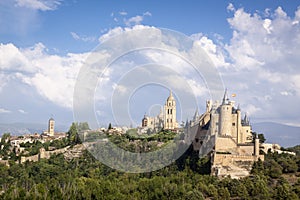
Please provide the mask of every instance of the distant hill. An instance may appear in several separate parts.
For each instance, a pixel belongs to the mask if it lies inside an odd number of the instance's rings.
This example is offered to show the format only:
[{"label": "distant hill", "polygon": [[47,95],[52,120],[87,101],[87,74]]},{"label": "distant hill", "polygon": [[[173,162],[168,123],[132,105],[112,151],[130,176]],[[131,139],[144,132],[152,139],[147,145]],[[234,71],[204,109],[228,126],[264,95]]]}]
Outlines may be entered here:
[{"label": "distant hill", "polygon": [[[26,123],[12,123],[10,124],[0,124],[0,138],[3,133],[9,133],[12,135],[22,135],[32,133],[41,133],[46,130],[47,130],[47,124]],[[60,132],[64,132],[68,131],[68,127],[64,125],[56,125],[55,127],[55,131]]]},{"label": "distant hill", "polygon": [[290,147],[295,146],[300,144],[300,127],[290,126],[282,124],[270,122],[264,122],[260,123],[257,123],[252,125],[253,132],[254,131],[258,133],[263,133],[266,139],[266,143],[276,143],[284,147]]}]

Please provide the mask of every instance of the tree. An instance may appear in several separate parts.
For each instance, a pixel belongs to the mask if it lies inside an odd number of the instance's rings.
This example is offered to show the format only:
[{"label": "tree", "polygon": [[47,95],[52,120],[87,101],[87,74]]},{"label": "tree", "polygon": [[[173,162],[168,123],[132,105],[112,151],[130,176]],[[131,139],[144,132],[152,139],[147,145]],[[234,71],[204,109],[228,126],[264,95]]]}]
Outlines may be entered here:
[{"label": "tree", "polygon": [[89,126],[87,122],[81,122],[79,123],[77,128],[79,132],[82,131],[90,130]]},{"label": "tree", "polygon": [[262,134],[258,134],[258,136],[260,143],[264,143],[266,140],[264,136],[264,134],[260,133]]},{"label": "tree", "polygon": [[267,167],[268,175],[272,178],[279,178],[282,174],[282,169],[283,169],[276,161],[272,160],[269,160],[271,161],[265,163],[266,169]]},{"label": "tree", "polygon": [[6,143],[5,141],[10,138],[10,133],[4,133],[1,138],[1,143],[0,144],[2,145]]},{"label": "tree", "polygon": [[251,133],[253,134],[253,143],[256,137],[256,134],[258,138],[260,142],[260,143],[264,143],[266,141],[266,137],[265,139],[264,134],[261,133],[259,134],[255,132]]},{"label": "tree", "polygon": [[80,141],[79,137],[76,123],[73,122],[68,132],[67,133],[68,138],[69,142],[69,144],[74,145],[80,143]]},{"label": "tree", "polygon": [[112,128],[111,122],[110,124],[109,122],[108,130],[111,130]]},{"label": "tree", "polygon": [[298,168],[298,166],[295,160],[290,158],[291,157],[282,157],[277,161],[283,169],[283,173],[292,173],[297,172]]}]

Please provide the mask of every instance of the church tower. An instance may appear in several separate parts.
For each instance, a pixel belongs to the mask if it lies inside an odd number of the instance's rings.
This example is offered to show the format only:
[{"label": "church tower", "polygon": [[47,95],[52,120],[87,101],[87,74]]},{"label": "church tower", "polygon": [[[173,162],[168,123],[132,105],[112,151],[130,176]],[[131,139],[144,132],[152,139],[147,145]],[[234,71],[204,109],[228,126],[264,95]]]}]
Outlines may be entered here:
[{"label": "church tower", "polygon": [[48,132],[49,136],[54,136],[54,128],[55,122],[53,118],[50,118],[48,124]]},{"label": "church tower", "polygon": [[164,129],[167,130],[173,130],[177,128],[178,128],[178,126],[176,118],[176,102],[174,97],[173,96],[171,90],[170,92],[170,96],[168,97],[164,107]]}]

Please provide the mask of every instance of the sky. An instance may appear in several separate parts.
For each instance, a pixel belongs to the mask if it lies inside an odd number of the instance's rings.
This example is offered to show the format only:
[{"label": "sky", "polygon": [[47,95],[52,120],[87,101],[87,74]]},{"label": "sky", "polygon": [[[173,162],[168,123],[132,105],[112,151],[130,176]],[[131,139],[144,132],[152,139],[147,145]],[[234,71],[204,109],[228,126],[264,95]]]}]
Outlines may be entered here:
[{"label": "sky", "polygon": [[[183,33],[201,47],[211,60],[221,77],[224,89],[228,89],[229,94],[237,94],[233,99],[250,118],[252,122],[275,122],[292,125],[300,126],[300,65],[300,1],[259,0],[235,1],[223,1],[211,0],[199,1],[193,0],[184,2],[175,0],[169,1],[154,0],[150,1],[138,0],[124,1],[44,0],[1,0],[0,5],[0,123],[27,122],[46,123],[50,117],[54,118],[57,124],[69,125],[73,120],[73,94],[78,74],[91,52],[97,47],[118,34],[151,27],[154,31],[163,28]],[[129,110],[132,114],[133,123],[139,123],[144,114],[155,114],[169,94],[167,88],[156,85],[138,91],[131,96]],[[113,78],[116,74],[108,71],[105,88],[98,87],[95,110],[100,125],[105,125],[114,120],[110,107],[112,92],[120,89]],[[204,111],[207,89],[203,83],[195,83],[195,78],[187,75],[182,78],[188,82],[199,101],[196,105],[200,113]],[[151,52],[144,52],[149,60],[171,65],[178,71],[184,67],[176,58],[158,55]],[[125,58],[118,61],[119,73],[124,74],[137,63],[126,64]],[[136,38],[138,44],[151,35]],[[185,121],[187,116],[182,116],[180,120]],[[182,81],[175,81],[174,87]],[[194,111],[189,111],[192,115]]]}]

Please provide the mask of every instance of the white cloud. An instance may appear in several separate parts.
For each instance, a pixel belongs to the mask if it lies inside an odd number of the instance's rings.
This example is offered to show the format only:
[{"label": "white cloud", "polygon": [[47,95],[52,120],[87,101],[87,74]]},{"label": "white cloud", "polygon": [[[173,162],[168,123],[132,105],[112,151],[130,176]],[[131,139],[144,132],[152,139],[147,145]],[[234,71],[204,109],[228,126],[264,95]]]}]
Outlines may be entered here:
[{"label": "white cloud", "polygon": [[[225,61],[224,53],[222,52],[222,48],[215,44],[214,43],[213,41],[205,36],[202,35],[201,37],[194,41],[196,43],[202,47],[203,49],[208,55],[209,56],[216,67],[226,67],[230,64]],[[196,37],[194,36],[193,36],[194,38]]]},{"label": "white cloud", "polygon": [[[100,36],[98,40],[99,40],[100,43],[103,43],[105,41],[125,32],[126,32],[134,30],[151,29],[151,28],[157,30],[157,31],[159,30],[154,27],[153,27],[142,25],[136,25],[132,27],[127,27],[123,28],[119,26],[109,30],[109,31]],[[142,38],[137,38],[139,39],[135,41],[137,42],[143,42],[143,40]],[[145,40],[147,40],[146,38]]]},{"label": "white cloud", "polygon": [[92,42],[96,41],[96,37],[90,36],[80,36],[76,33],[74,32],[70,32],[70,33],[73,38],[74,39],[76,40],[80,40],[86,42]]},{"label": "white cloud", "polygon": [[269,19],[265,19],[263,25],[263,26],[266,30],[268,34],[271,34],[272,29],[271,25],[272,21]]},{"label": "white cloud", "polygon": [[0,108],[0,114],[7,113],[11,113],[11,111],[3,108]]},{"label": "white cloud", "polygon": [[282,120],[284,116],[291,116],[300,111],[295,105],[295,102],[300,100],[300,82],[298,81],[300,76],[300,68],[298,67],[300,62],[300,53],[298,49],[300,48],[300,25],[295,21],[298,21],[297,13],[300,13],[300,7],[296,11],[295,17],[289,17],[282,8],[278,7],[275,11],[266,10],[267,13],[260,15],[257,13],[248,13],[242,8],[234,10],[234,16],[228,20],[233,32],[233,36],[228,44],[224,46],[227,55],[226,60],[231,60],[228,68],[219,68],[223,76],[223,79],[227,87],[238,90],[239,100],[245,105],[251,105],[243,109],[254,117],[258,117],[265,120]]},{"label": "white cloud", "polygon": [[54,10],[60,5],[62,0],[15,0],[15,5],[18,7],[23,7],[35,10],[39,10],[43,11]]},{"label": "white cloud", "polygon": [[80,40],[80,38],[78,34],[74,32],[70,32],[71,36],[76,40]]},{"label": "white cloud", "polygon": [[152,12],[151,14],[148,10],[147,12],[143,13],[143,16],[152,16]]},{"label": "white cloud", "polygon": [[19,109],[18,112],[22,114],[27,114],[29,113],[23,110],[24,109]]},{"label": "white cloud", "polygon": [[235,11],[235,8],[233,4],[231,3],[229,3],[227,7],[227,10],[230,11]]},{"label": "white cloud", "polygon": [[0,63],[1,75],[5,74],[13,78],[12,81],[16,81],[18,80],[36,89],[39,94],[45,98],[63,107],[68,108],[72,108],[72,102],[73,90],[77,74],[85,59],[88,54],[68,54],[65,56],[51,55],[47,53],[46,47],[43,44],[39,43],[31,47],[23,49],[18,48],[12,44],[0,44],[0,51],[1,61]]},{"label": "white cloud", "polygon": [[102,43],[110,38],[120,34],[124,31],[124,29],[120,27],[116,27],[110,30],[106,33],[104,34],[98,39],[100,43]]},{"label": "white cloud", "polygon": [[126,26],[130,26],[140,24],[143,20],[144,19],[143,16],[138,15],[134,17],[132,17],[130,18],[125,20],[125,22]]},{"label": "white cloud", "polygon": [[123,16],[126,16],[128,13],[124,11],[120,11],[119,14]]},{"label": "white cloud", "polygon": [[141,23],[144,19],[145,16],[152,16],[152,14],[148,11],[144,13],[142,14],[144,15],[137,15],[128,19],[124,19],[124,22],[126,26],[132,26],[141,24]]},{"label": "white cloud", "polygon": [[19,49],[15,46],[13,44],[9,43],[10,44],[0,44],[0,69],[3,70],[8,70],[21,71],[32,72],[33,70],[30,64],[30,62],[26,57],[25,55],[21,53]]},{"label": "white cloud", "polygon": [[262,109],[260,108],[258,108],[257,105],[248,104],[242,109],[244,109],[248,116],[255,116],[256,113]]}]

